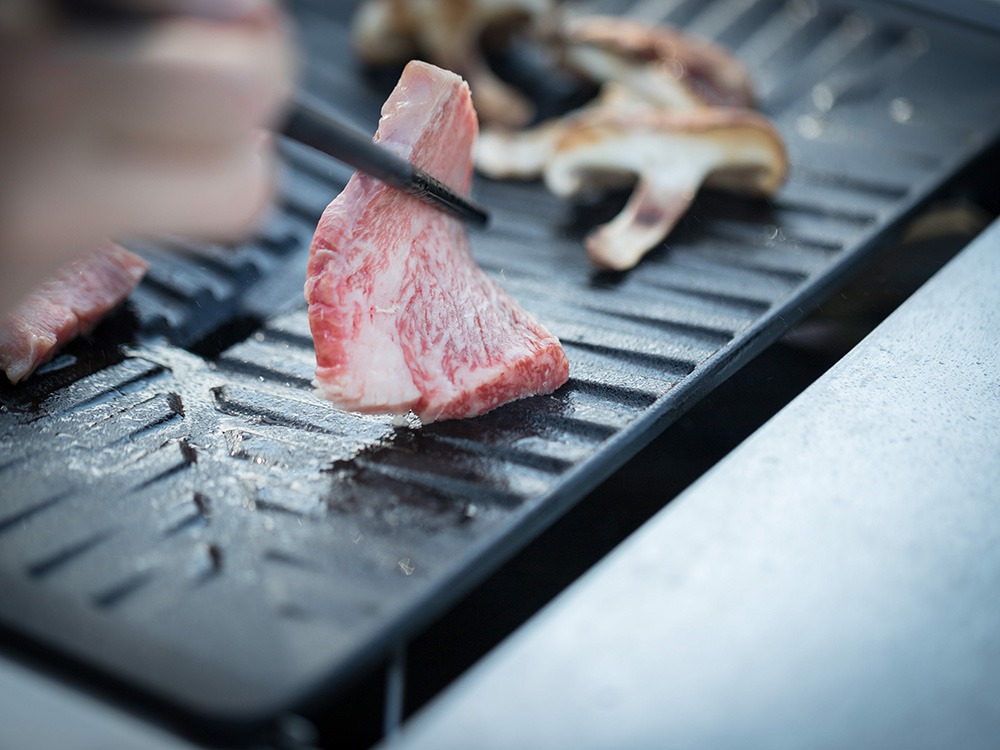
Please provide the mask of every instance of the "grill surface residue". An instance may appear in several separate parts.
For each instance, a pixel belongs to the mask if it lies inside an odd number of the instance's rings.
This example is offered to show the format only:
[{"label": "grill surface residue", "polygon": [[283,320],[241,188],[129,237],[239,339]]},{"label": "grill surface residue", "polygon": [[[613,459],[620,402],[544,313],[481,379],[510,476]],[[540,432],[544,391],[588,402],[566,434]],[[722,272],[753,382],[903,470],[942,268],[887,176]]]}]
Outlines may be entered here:
[{"label": "grill surface residue", "polygon": [[[287,164],[280,204],[255,241],[236,248],[139,248],[152,262],[150,274],[127,307],[18,388],[0,387],[0,618],[9,625],[209,719],[253,721],[291,706],[313,689],[343,687],[358,666],[380,658],[567,509],[698,398],[795,322],[871,253],[878,239],[998,136],[1000,91],[987,73],[1000,67],[997,38],[897,10],[813,2],[678,0],[575,4],[679,25],[719,40],[746,62],[759,83],[761,106],[786,136],[792,161],[791,181],[772,203],[706,193],[664,245],[626,275],[601,275],[590,269],[580,243],[587,228],[615,208],[607,202],[579,211],[534,184],[496,183],[477,178],[473,196],[493,211],[493,227],[471,238],[479,263],[563,341],[571,362],[571,381],[554,394],[511,404],[483,417],[412,430],[391,420],[340,414],[315,396],[310,385],[314,362],[301,291],[309,239],[318,215],[349,177],[348,170],[295,144],[283,143]],[[303,0],[295,4],[306,58],[305,86],[372,131],[390,82],[364,73],[349,56],[349,5]]]}]

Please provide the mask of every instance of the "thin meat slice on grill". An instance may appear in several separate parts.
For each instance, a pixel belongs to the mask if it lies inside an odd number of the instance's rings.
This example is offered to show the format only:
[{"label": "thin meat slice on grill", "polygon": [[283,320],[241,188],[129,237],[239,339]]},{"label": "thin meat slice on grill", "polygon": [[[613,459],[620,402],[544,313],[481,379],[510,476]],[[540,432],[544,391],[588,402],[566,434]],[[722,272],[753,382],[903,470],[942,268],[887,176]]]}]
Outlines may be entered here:
[{"label": "thin meat slice on grill", "polygon": [[[554,390],[568,379],[568,362],[558,341],[475,264],[464,225],[459,220],[359,172],[323,213],[313,240],[305,290],[317,361],[315,383],[323,395],[345,410],[368,413],[415,413],[422,422],[476,416],[509,401]],[[461,193],[468,193],[472,174],[471,154],[478,126],[468,87],[459,76],[423,62],[410,62],[384,106],[376,140]]]},{"label": "thin meat slice on grill", "polygon": [[610,222],[593,230],[584,241],[589,257],[599,269],[626,270],[636,265],[643,255],[663,240],[690,206],[702,184],[745,194],[768,196],[775,194],[787,177],[788,163],[783,141],[773,125],[765,117],[745,109],[710,108],[677,112],[650,108],[644,112],[632,111],[625,113],[595,112],[580,120],[563,136],[545,169],[545,181],[550,190],[560,196],[573,196],[590,188],[635,183],[631,197],[622,211]]},{"label": "thin meat slice on grill", "polygon": [[47,361],[65,344],[96,326],[104,316],[128,296],[144,275],[147,265],[141,258],[109,242],[64,267],[21,300],[0,322],[0,364],[11,383],[18,383]]}]

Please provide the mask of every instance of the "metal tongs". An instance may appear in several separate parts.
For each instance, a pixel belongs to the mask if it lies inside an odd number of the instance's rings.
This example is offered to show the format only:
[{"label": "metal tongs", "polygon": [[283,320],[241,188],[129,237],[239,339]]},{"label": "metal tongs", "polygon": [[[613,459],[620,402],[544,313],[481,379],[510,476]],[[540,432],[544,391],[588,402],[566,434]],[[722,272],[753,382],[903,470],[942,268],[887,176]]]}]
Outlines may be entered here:
[{"label": "metal tongs", "polygon": [[[483,208],[450,188],[426,172],[374,142],[367,136],[342,122],[335,111],[315,96],[299,92],[290,105],[286,120],[281,130],[283,134],[411,195],[440,210],[444,210],[465,221],[484,226],[488,223],[488,214]],[[72,20],[98,26],[112,24],[144,22],[150,14],[116,5],[112,0],[57,0],[59,4]]]}]

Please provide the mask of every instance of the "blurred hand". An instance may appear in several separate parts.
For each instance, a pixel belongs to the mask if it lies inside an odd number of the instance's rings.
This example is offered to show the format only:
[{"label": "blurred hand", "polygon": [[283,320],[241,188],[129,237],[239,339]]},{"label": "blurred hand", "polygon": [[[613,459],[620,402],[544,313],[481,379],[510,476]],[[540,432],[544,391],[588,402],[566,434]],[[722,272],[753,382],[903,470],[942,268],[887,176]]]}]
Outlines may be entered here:
[{"label": "blurred hand", "polygon": [[118,5],[157,14],[147,22],[92,29],[61,23],[55,13],[39,13],[40,0],[0,0],[0,239],[0,309],[5,308],[58,266],[109,237],[173,235],[219,239],[232,238],[247,231],[271,194],[273,166],[272,143],[267,131],[275,122],[291,89],[294,62],[285,22],[272,0],[115,0]]}]

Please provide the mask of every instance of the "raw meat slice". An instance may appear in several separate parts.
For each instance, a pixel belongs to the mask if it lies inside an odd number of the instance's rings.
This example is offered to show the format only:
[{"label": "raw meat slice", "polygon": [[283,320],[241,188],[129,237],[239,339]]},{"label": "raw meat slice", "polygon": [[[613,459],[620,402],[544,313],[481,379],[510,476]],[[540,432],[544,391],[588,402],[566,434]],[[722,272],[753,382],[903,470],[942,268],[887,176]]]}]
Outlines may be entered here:
[{"label": "raw meat slice", "polygon": [[16,384],[53,356],[58,349],[76,337],[91,330],[106,314],[123,300],[139,282],[148,267],[144,260],[108,241],[95,250],[62,268],[19,302],[0,322],[0,365],[11,382]]},{"label": "raw meat slice", "polygon": [[[479,415],[511,400],[553,391],[568,379],[568,362],[558,341],[475,264],[463,223],[359,172],[324,212],[313,240],[305,290],[317,357],[316,384],[324,396],[346,410],[370,413],[416,413],[422,422]],[[423,62],[410,62],[384,106],[376,140],[466,195],[472,176],[471,154],[478,126],[467,85],[456,75]]]}]

